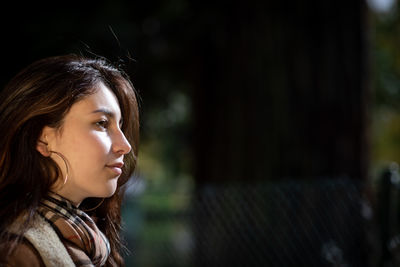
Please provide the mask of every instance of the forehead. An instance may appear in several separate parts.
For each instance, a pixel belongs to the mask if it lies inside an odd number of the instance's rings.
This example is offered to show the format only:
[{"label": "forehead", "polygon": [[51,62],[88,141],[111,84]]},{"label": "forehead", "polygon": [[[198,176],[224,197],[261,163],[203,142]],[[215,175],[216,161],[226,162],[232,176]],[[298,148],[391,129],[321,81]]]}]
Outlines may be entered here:
[{"label": "forehead", "polygon": [[114,93],[107,87],[103,83],[99,83],[95,90],[93,94],[88,95],[81,100],[73,104],[69,112],[73,114],[78,116],[83,115],[89,115],[96,111],[103,110],[113,114],[116,118],[120,118],[121,114],[120,107],[117,99]]}]

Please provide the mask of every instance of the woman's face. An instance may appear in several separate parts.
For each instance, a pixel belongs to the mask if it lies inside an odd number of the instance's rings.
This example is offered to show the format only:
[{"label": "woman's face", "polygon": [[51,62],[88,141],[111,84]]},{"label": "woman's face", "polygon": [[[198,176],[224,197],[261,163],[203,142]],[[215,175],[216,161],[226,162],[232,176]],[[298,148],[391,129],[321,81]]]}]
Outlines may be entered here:
[{"label": "woman's face", "polygon": [[56,152],[61,153],[67,161],[68,167],[68,179],[64,185],[64,181],[56,184],[53,190],[78,205],[84,199],[88,197],[110,197],[116,190],[118,177],[120,176],[124,155],[130,152],[131,147],[121,130],[121,113],[118,101],[113,92],[101,83],[95,93],[84,98],[73,105],[65,117],[61,129],[56,129],[45,127],[42,134],[47,140],[49,151],[54,151],[49,154],[52,159],[58,163],[64,175],[59,180],[65,179],[66,167],[64,162]]}]

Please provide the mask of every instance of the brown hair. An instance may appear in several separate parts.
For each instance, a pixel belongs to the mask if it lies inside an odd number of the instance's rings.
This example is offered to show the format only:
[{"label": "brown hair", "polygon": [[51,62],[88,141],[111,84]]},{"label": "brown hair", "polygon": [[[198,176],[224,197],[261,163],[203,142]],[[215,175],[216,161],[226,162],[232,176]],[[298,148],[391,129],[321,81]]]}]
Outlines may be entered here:
[{"label": "brown hair", "polygon": [[[121,217],[120,210],[123,194],[122,187],[132,175],[136,165],[139,137],[139,115],[136,94],[133,86],[126,73],[113,66],[106,60],[102,58],[88,58],[76,55],[65,55],[42,59],[31,64],[16,75],[6,86],[0,94],[0,224],[0,245],[10,238],[7,229],[21,214],[26,214],[28,219],[21,229],[21,235],[33,217],[40,201],[48,192],[59,176],[60,170],[56,163],[49,157],[42,156],[36,149],[38,139],[44,126],[60,127],[71,106],[85,96],[92,94],[100,81],[114,92],[119,102],[123,121],[122,130],[132,147],[131,152],[125,156],[123,172],[118,181],[117,191],[112,197],[108,198],[96,209],[89,214],[96,219],[99,228],[108,237],[111,247],[111,254],[105,266],[123,265],[123,260],[120,254],[121,242],[119,235],[121,228]],[[85,199],[81,205],[82,209],[93,207],[93,199]],[[12,246],[7,250],[12,251]]]}]

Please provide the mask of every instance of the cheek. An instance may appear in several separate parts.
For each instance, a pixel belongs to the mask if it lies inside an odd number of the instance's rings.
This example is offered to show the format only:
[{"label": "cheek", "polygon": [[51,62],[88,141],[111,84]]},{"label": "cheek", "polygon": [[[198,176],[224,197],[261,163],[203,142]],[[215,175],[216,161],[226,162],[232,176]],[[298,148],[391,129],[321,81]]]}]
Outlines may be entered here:
[{"label": "cheek", "polygon": [[85,150],[88,151],[88,154],[92,154],[92,156],[103,156],[107,154],[110,150],[111,146],[111,142],[107,135],[103,133],[97,133],[99,132],[95,133],[92,133],[82,140],[81,145],[85,147],[82,149],[82,153],[85,153]]},{"label": "cheek", "polygon": [[96,133],[90,132],[76,137],[74,137],[69,147],[70,153],[73,158],[72,160],[75,164],[80,165],[84,164],[88,167],[94,167],[96,166],[89,166],[96,163],[103,163],[102,161],[106,159],[106,157],[109,152],[111,148],[111,142],[107,135],[100,132]]}]

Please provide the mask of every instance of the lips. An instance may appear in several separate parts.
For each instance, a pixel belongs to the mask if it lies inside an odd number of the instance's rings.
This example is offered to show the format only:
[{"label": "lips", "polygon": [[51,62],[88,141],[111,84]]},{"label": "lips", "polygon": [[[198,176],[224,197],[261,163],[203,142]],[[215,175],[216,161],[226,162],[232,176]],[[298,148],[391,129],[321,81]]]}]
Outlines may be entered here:
[{"label": "lips", "polygon": [[111,169],[114,173],[118,175],[122,174],[122,168],[124,165],[124,163],[122,162],[118,162],[114,163],[106,165],[107,168]]},{"label": "lips", "polygon": [[115,163],[106,165],[108,166],[106,167],[112,167],[121,168],[125,165],[124,164],[123,162],[117,162]]}]

